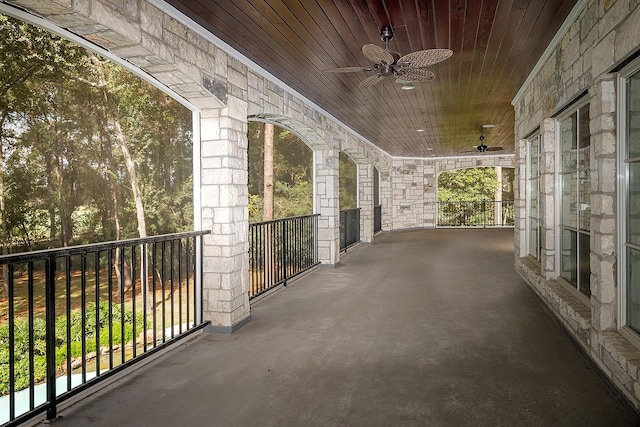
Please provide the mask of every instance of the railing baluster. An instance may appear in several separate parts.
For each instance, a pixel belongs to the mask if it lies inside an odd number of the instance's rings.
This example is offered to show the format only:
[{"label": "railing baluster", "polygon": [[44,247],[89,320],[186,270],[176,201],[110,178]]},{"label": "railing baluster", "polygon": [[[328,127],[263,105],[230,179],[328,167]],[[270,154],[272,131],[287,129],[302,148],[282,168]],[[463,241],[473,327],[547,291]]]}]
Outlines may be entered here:
[{"label": "railing baluster", "polygon": [[[28,310],[29,332],[29,409],[33,410],[35,406],[35,375],[34,371],[35,367],[34,361],[35,351],[34,353],[35,340],[33,327],[34,323],[34,261],[28,261],[28,281],[27,285],[28,299]],[[9,282],[10,289],[14,285],[10,282]]]},{"label": "railing baluster", "polygon": [[101,327],[100,306],[100,251],[96,250],[94,253],[95,284],[95,314],[96,318],[95,327],[96,356],[96,377],[100,377],[101,371],[100,361],[102,353],[101,348],[101,338],[100,331]]},{"label": "railing baluster", "polygon": [[[135,358],[137,354],[136,351],[136,329],[137,331],[136,324],[136,276],[137,272],[136,271],[137,267],[136,262],[136,252],[137,245],[132,245],[131,248],[131,300],[132,308],[131,306],[132,314],[132,357]],[[124,343],[123,345],[123,354],[124,352]],[[124,338],[124,330],[123,332],[123,340]]]},{"label": "railing baluster", "polygon": [[[15,420],[15,310],[14,303],[15,293],[14,272],[14,263],[9,263],[8,266],[8,325],[9,365],[9,416],[10,420]],[[31,336],[33,333],[33,325],[31,322],[29,326]]]},{"label": "railing baluster", "polygon": [[[47,420],[54,420],[57,416],[56,376],[57,367],[55,358],[56,354],[55,319],[55,288],[56,258],[55,254],[50,254],[47,259],[46,270],[45,291],[46,341],[46,377],[47,407],[46,416]],[[12,419],[15,414],[15,408],[11,408],[11,413]]]},{"label": "railing baluster", "polygon": [[113,282],[114,262],[113,251],[116,249],[109,249],[108,252],[108,322],[108,342],[109,346],[108,350],[109,354],[109,370],[113,369],[114,365],[113,356]]},{"label": "railing baluster", "polygon": [[[86,383],[86,364],[87,358],[86,335],[86,253],[82,253],[80,262],[81,286],[81,346],[82,376],[82,383]],[[68,390],[71,390],[71,369],[69,369],[67,373],[68,383]],[[67,319],[69,325],[71,322],[71,316],[69,311]],[[71,350],[67,355],[68,359],[71,360]],[[68,306],[70,309],[70,299]],[[68,262],[69,267],[72,265]],[[70,276],[70,272],[67,274]],[[68,341],[70,341],[68,336]]]},{"label": "railing baluster", "polygon": [[249,225],[249,269],[250,282],[249,297],[253,298],[281,284],[285,286],[291,278],[312,267],[317,265],[317,219],[319,214],[306,216],[266,221]]}]

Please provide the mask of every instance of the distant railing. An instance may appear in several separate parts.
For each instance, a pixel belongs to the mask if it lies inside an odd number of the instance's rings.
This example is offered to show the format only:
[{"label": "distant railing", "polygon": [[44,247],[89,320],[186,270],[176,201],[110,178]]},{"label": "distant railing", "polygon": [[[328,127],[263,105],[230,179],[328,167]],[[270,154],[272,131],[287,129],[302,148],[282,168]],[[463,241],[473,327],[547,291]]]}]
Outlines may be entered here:
[{"label": "distant railing", "polygon": [[318,264],[317,245],[318,214],[312,215],[280,219],[249,224],[250,283],[249,297],[253,298],[281,284],[286,285],[288,280]]},{"label": "distant railing", "polygon": [[382,207],[381,205],[377,205],[375,206],[374,207],[374,233],[376,233],[382,230]]},{"label": "distant railing", "polygon": [[3,296],[0,300],[0,389],[0,424],[17,425],[45,412],[48,421],[57,418],[57,404],[175,341],[203,327],[201,273],[202,236],[209,231],[199,231],[0,256]]},{"label": "distant railing", "polygon": [[438,202],[438,211],[437,226],[448,227],[509,227],[514,225],[514,201],[460,201]]},{"label": "distant railing", "polygon": [[340,251],[346,251],[351,246],[359,242],[360,242],[360,208],[354,208],[356,209],[342,210],[340,212],[340,222],[339,226],[340,240]]}]

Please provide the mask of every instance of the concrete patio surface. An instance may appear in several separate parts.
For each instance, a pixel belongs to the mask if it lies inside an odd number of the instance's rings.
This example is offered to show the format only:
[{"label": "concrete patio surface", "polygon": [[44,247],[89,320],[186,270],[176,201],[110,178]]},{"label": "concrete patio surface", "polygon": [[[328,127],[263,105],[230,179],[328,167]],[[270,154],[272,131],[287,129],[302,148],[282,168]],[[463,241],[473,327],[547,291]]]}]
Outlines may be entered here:
[{"label": "concrete patio surface", "polygon": [[638,416],[620,401],[546,311],[537,296],[513,270],[513,229],[439,229],[390,232],[376,236],[375,243],[346,253],[337,269],[321,268],[253,303],[251,322],[232,335],[203,334],[126,377],[114,385],[61,412],[55,426],[621,426],[636,425]]}]

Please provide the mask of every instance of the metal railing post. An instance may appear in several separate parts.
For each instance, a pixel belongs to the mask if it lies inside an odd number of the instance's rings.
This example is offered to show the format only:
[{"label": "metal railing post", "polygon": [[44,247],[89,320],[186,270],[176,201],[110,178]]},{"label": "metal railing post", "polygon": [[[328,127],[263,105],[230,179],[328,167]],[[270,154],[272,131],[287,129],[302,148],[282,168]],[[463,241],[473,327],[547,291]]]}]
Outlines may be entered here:
[{"label": "metal railing post", "polygon": [[47,402],[46,419],[49,421],[54,420],[57,416],[56,375],[56,348],[55,325],[55,288],[56,256],[52,254],[47,257],[46,266],[45,291],[46,329],[46,386]]}]

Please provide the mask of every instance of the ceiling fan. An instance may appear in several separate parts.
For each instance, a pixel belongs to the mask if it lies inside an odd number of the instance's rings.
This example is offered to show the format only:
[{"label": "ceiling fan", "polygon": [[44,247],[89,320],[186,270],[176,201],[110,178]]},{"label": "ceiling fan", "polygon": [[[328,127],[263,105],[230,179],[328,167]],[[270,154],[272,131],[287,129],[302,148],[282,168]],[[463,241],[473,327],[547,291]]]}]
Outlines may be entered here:
[{"label": "ceiling fan", "polygon": [[477,151],[481,153],[492,151],[502,151],[504,147],[489,147],[483,143],[485,138],[484,135],[480,135],[479,139],[480,143],[479,145],[475,146],[474,145],[475,150],[465,151],[462,152],[464,153],[473,152]]},{"label": "ceiling fan", "polygon": [[396,77],[396,82],[403,84],[431,80],[435,78],[434,73],[426,68],[427,67],[452,57],[453,51],[449,49],[432,49],[416,51],[403,56],[396,52],[389,50],[389,43],[393,36],[392,26],[384,26],[381,31],[381,38],[385,43],[384,49],[376,45],[366,43],[362,48],[363,55],[372,63],[372,67],[344,67],[327,71],[334,73],[344,73],[364,71],[375,71],[375,74],[360,82],[359,88],[363,89],[373,86],[381,81],[386,77],[392,76]]}]

